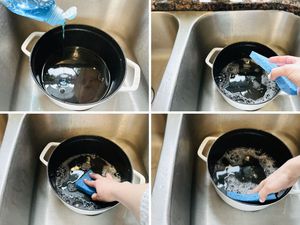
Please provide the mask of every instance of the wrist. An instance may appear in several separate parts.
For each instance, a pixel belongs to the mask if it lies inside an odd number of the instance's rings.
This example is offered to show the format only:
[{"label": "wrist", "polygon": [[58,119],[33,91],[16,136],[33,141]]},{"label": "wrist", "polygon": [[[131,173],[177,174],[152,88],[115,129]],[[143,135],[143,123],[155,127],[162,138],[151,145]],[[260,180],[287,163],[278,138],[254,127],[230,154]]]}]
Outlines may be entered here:
[{"label": "wrist", "polygon": [[298,156],[293,158],[288,161],[288,172],[289,176],[295,178],[299,178],[300,176],[300,156]]},{"label": "wrist", "polygon": [[114,186],[111,189],[111,196],[113,201],[117,201],[120,202],[120,200],[123,194],[127,194],[122,192],[127,189],[126,188],[130,183],[126,181],[127,182],[116,182]]}]

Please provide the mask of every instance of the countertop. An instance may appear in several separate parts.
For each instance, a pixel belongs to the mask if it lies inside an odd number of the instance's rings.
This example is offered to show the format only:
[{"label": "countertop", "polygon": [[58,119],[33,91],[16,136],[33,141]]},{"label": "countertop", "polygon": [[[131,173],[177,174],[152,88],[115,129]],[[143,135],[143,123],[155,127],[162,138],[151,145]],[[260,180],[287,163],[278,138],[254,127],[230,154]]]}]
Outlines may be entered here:
[{"label": "countertop", "polygon": [[213,11],[236,10],[282,10],[293,13],[300,16],[300,0],[152,0],[152,10],[155,11]]}]

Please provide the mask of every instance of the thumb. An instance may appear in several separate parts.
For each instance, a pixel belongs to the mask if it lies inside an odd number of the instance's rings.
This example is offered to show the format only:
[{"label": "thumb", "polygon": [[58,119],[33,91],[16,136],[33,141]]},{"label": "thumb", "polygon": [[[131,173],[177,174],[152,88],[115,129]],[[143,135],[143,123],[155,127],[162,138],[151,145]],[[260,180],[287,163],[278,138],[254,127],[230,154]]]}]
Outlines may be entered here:
[{"label": "thumb", "polygon": [[95,193],[91,196],[92,200],[96,201],[97,199],[98,201],[98,197],[97,193]]}]

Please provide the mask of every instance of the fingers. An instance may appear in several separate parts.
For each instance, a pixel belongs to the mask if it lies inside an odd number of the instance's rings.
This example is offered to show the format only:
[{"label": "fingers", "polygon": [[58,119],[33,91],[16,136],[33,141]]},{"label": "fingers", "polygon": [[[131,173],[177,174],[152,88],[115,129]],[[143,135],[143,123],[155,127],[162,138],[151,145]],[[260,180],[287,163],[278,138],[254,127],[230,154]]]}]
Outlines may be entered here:
[{"label": "fingers", "polygon": [[266,199],[268,195],[269,194],[273,192],[265,185],[259,192],[259,198],[260,196],[259,200],[261,203],[265,202]]},{"label": "fingers", "polygon": [[250,194],[255,193],[257,193],[262,189],[266,182],[266,180],[264,180],[260,182],[258,186],[256,186],[252,191],[251,189]]},{"label": "fingers", "polygon": [[95,181],[91,181],[86,179],[84,179],[84,183],[91,187],[95,187],[94,188],[96,187],[96,182]]},{"label": "fingers", "polygon": [[261,203],[265,202],[266,198],[267,198],[268,194],[272,193],[272,192],[269,187],[270,186],[266,184],[267,182],[266,178],[265,180],[264,180],[256,187],[252,190],[251,191],[250,193],[258,193],[259,195],[259,200]]},{"label": "fingers", "polygon": [[272,70],[271,75],[271,79],[274,80],[280,76],[284,76],[288,77],[291,76],[294,70],[294,67],[289,65],[285,65],[280,67],[279,67]]},{"label": "fingers", "polygon": [[250,191],[250,194],[254,193],[258,193],[259,195],[259,200],[261,203],[265,202],[267,195],[271,193],[267,186],[266,185],[266,179],[262,181],[261,181],[259,185],[254,188],[254,189]]},{"label": "fingers", "polygon": [[101,177],[102,176],[96,173],[90,173],[89,176],[94,179],[100,179]]},{"label": "fingers", "polygon": [[288,64],[293,64],[298,62],[299,60],[299,58],[292,56],[277,56],[269,58],[269,61],[272,63],[274,63],[280,66]]},{"label": "fingers", "polygon": [[98,197],[97,193],[94,193],[91,197],[93,201],[99,200],[98,199]]}]

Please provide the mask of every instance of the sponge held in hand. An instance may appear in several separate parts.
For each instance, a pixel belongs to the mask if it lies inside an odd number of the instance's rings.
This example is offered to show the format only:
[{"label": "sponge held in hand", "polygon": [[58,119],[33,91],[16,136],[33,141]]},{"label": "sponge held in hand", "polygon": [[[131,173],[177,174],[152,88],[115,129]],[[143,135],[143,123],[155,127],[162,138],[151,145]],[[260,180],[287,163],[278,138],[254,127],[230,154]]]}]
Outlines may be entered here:
[{"label": "sponge held in hand", "polygon": [[94,173],[92,172],[94,171],[90,170],[88,171],[79,179],[75,182],[75,185],[77,189],[90,196],[92,196],[95,192],[96,194],[96,189],[87,185],[84,183],[84,179],[89,180],[93,180],[89,175],[90,173]]}]

